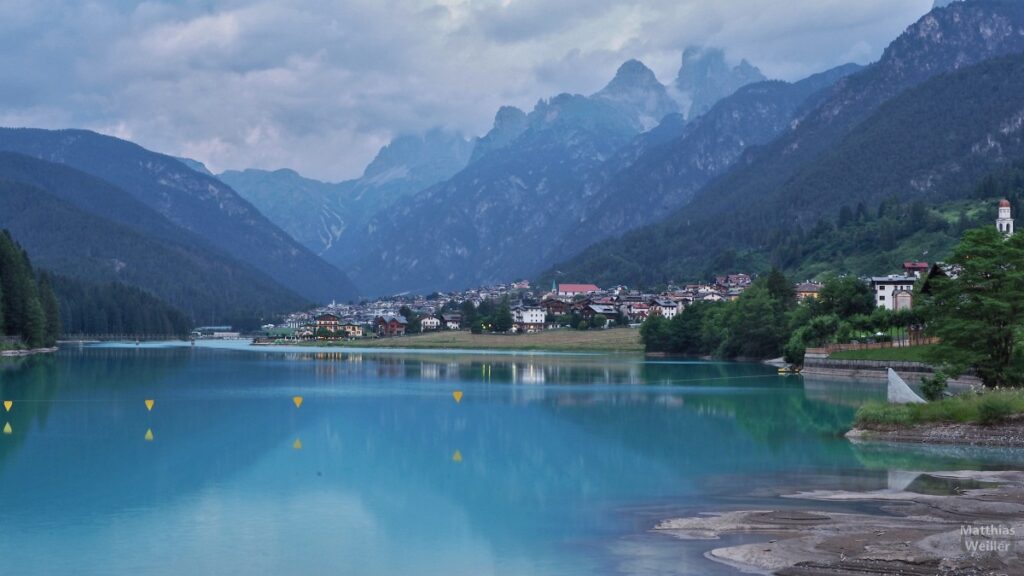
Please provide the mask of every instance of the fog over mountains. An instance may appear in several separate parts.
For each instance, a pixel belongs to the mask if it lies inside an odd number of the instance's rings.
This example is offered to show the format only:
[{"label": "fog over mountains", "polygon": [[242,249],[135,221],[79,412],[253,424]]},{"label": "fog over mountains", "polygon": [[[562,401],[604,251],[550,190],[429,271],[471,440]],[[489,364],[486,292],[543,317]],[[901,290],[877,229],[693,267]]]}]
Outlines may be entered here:
[{"label": "fog over mountains", "polygon": [[[764,79],[757,69],[745,62],[730,66],[723,50],[691,48],[684,52],[678,78],[669,86],[662,84],[651,70],[637,60],[626,61],[604,88],[590,96],[563,94],[539,102],[529,114],[509,105],[498,110],[491,131],[470,143],[437,130],[424,135],[422,149],[401,144],[413,140],[406,135],[384,149],[360,180],[331,184],[304,179],[292,172],[245,171],[220,174],[223,179],[307,246],[352,274],[369,293],[452,288],[534,274],[555,258],[587,245],[567,236],[581,223],[600,218],[593,212],[604,199],[601,180],[631,165],[643,150],[680,136],[687,125],[687,118],[748,83]],[[736,154],[710,146],[702,163],[712,176]],[[651,220],[660,212],[645,210],[641,214],[591,236],[594,240]],[[780,116],[770,124],[786,124],[788,112],[763,111],[757,115]],[[733,147],[759,141],[758,135],[731,141]],[[376,164],[387,162],[385,171],[374,170]]]},{"label": "fog over mountains", "polygon": [[[439,162],[433,183],[421,178],[398,193],[334,226],[348,235],[343,248],[322,248],[324,235],[306,236],[318,226],[309,215],[325,218],[324,201],[289,195],[296,212],[272,207],[260,195],[282,198],[281,190],[267,185],[259,192],[230,172],[222,176],[309,246],[352,274],[362,289],[371,294],[458,288],[542,274],[606,282],[663,282],[670,279],[699,278],[711,272],[719,252],[736,250],[724,237],[752,240],[746,230],[712,233],[724,215],[703,206],[727,206],[715,199],[729,195],[740,205],[759,205],[794,170],[841,143],[842,136],[869,116],[878,105],[936,74],[1019,49],[1012,34],[1019,18],[1013,3],[980,0],[936,8],[893,43],[878,62],[864,69],[851,63],[792,83],[769,80],[749,61],[730,62],[722,49],[689,46],[682,54],[680,70],[673,81],[665,85],[640,60],[625,61],[605,87],[589,96],[563,94],[541,101],[528,113],[511,106],[499,109],[491,131],[471,143],[468,159]],[[625,235],[620,241],[653,254],[674,247],[655,260],[602,241],[666,219],[680,218],[696,231],[693,237],[655,227],[642,242]],[[813,201],[796,207],[804,227],[835,209],[828,190],[819,190]],[[789,138],[797,138],[786,155],[774,158],[766,151]],[[767,256],[748,259],[744,266],[755,269],[773,264]],[[357,204],[337,194],[330,201],[348,206]],[[398,164],[422,161],[411,156]],[[805,205],[824,207],[807,212]],[[439,150],[455,150],[439,142]]]},{"label": "fog over mountains", "polygon": [[[665,83],[639,59],[626,60],[604,86],[591,94],[553,93],[527,110],[508,105],[497,108],[490,130],[476,137],[441,128],[398,136],[380,150],[358,179],[322,182],[289,169],[228,171],[214,175],[199,161],[162,155],[121,139],[81,130],[0,129],[0,226],[9,227],[40,267],[83,282],[118,282],[144,290],[195,319],[210,322],[238,315],[268,316],[310,303],[405,292],[427,292],[522,279],[653,285],[704,278],[713,273],[766,270],[774,265],[790,272],[820,270],[824,261],[860,274],[854,261],[874,232],[836,229],[840,209],[881,215],[887,205],[918,202],[926,212],[975,195],[978,181],[1023,160],[1019,126],[1024,103],[1019,71],[1024,47],[1024,6],[1009,0],[969,0],[935,8],[896,37],[878,61],[865,66],[846,64],[791,82],[767,79],[756,66],[713,47],[689,47],[681,52],[679,73]],[[874,267],[899,257],[902,245],[941,247],[955,232],[937,227],[926,244],[912,229],[884,232],[889,252]],[[826,238],[841,238],[842,254],[824,247]]]}]

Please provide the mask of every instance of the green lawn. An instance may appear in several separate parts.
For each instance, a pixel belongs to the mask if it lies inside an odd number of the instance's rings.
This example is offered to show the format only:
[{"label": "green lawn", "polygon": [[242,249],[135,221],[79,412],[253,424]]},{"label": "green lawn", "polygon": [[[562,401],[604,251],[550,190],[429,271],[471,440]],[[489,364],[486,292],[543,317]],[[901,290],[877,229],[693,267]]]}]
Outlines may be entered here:
[{"label": "green lawn", "polygon": [[1018,390],[989,391],[983,394],[967,394],[935,402],[898,405],[881,402],[871,402],[861,407],[857,412],[855,423],[858,427],[871,428],[881,428],[943,422],[989,424],[997,422],[1013,416],[1024,414],[1024,391]]},{"label": "green lawn", "polygon": [[393,338],[371,339],[362,339],[350,341],[313,342],[297,344],[310,346],[329,347],[384,348],[440,349],[476,349],[572,352],[577,351],[624,352],[644,352],[638,330],[630,328],[613,328],[615,329],[581,331],[569,329],[547,330],[539,333],[511,335],[485,334],[472,334],[468,331],[440,331]]},{"label": "green lawn", "polygon": [[848,360],[898,361],[922,362],[927,363],[930,361],[928,354],[934,348],[933,344],[932,345],[919,346],[896,348],[887,348],[867,350],[856,350],[836,352],[829,355],[829,359]]}]

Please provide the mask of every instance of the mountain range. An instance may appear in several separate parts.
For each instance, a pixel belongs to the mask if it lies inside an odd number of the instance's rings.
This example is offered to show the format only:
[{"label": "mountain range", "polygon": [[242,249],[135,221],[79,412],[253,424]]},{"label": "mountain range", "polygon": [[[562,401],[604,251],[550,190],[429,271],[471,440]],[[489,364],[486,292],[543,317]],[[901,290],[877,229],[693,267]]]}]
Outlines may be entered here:
[{"label": "mountain range", "polygon": [[[680,137],[687,128],[686,114],[707,103],[712,103],[747,83],[764,79],[760,72],[746,62],[730,67],[721,49],[687,49],[677,80],[671,87],[661,84],[652,71],[636,59],[625,62],[606,86],[590,96],[563,94],[539,102],[529,114],[511,105],[498,109],[490,132],[468,143],[436,131],[422,137],[433,155],[391,154],[401,174],[425,174],[430,177],[391,178],[386,194],[372,180],[375,160],[361,179],[335,184],[315,182],[290,171],[227,172],[219,176],[325,259],[348,271],[369,294],[454,288],[538,273],[554,259],[586,247],[570,235],[583,224],[600,218],[604,179],[632,164],[644,151]],[[767,138],[763,125],[746,126],[753,116],[772,115],[765,122],[773,126],[788,123],[792,102],[808,95],[803,86],[822,87],[842,74],[838,71],[800,85],[792,94],[736,106],[744,111],[763,104],[766,111],[735,122],[740,133],[727,144],[738,148]],[[706,133],[732,109],[710,119],[697,118],[695,126],[709,126],[693,138],[707,146],[708,175],[729,163],[736,153],[708,140]],[[665,209],[639,211],[640,217],[618,223],[621,231],[647,222],[677,203],[668,200]],[[595,240],[617,231],[611,229],[585,236]],[[404,169],[432,165],[434,171]],[[777,105],[785,111],[768,110]]]},{"label": "mountain range", "polygon": [[657,283],[673,279],[696,278],[732,267],[762,267],[773,264],[770,256],[782,244],[790,244],[825,218],[834,218],[842,206],[874,206],[887,197],[936,201],[969,195],[983,174],[1021,156],[1019,142],[1024,106],[1017,83],[1024,45],[1024,4],[1004,0],[974,0],[937,8],[911,26],[887,48],[878,62],[836,83],[826,98],[770,144],[748,149],[732,169],[700,190],[693,199],[660,222],[595,245],[569,261],[552,267],[544,277],[584,278],[606,282]]},{"label": "mountain range", "polygon": [[404,198],[429,186],[449,178],[468,164],[473,147],[472,142],[455,133],[435,129],[422,135],[402,135],[381,149],[360,178],[338,183],[328,183],[306,178],[291,170],[266,171],[262,170],[228,171],[217,176],[244,197],[302,244],[339,268],[347,269],[358,256],[364,241],[362,236],[370,218]]},{"label": "mountain range", "polygon": [[[899,258],[892,241],[914,227],[877,231],[892,224],[894,213],[927,217],[929,230],[942,230],[940,210],[975,193],[979,179],[1024,159],[1024,5],[1011,0],[970,0],[937,7],[906,29],[870,66],[846,64],[794,82],[769,80],[749,62],[730,63],[719,48],[687,48],[677,78],[665,85],[638,59],[624,62],[604,87],[589,95],[564,93],[540,100],[528,111],[510,105],[499,108],[489,132],[473,139],[442,129],[398,136],[378,153],[359,178],[337,183],[319,182],[287,169],[228,171],[214,176],[201,162],[159,154],[122,140],[80,130],[0,129],[0,227],[9,228],[40,268],[83,281],[123,283],[141,289],[204,323],[243,314],[266,316],[318,302],[384,294],[456,289],[523,278],[636,285],[701,279],[715,273],[763,270],[775,265],[791,272],[855,266],[847,251],[873,251],[868,230],[886,237],[887,258]],[[854,213],[862,228],[838,230]]]}]

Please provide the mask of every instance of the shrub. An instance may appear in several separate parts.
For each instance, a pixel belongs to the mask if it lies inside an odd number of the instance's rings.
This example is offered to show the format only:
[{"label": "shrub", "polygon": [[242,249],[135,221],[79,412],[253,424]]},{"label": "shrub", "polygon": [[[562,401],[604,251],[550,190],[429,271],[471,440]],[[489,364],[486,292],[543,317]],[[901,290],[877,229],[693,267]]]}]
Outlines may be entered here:
[{"label": "shrub", "polygon": [[921,390],[923,395],[926,400],[933,401],[941,400],[947,388],[947,378],[943,373],[939,372],[930,377],[923,377],[921,381]]},{"label": "shrub", "polygon": [[878,401],[873,401],[867,403],[859,408],[855,417],[855,421],[858,426],[885,425],[907,425],[913,423],[914,415],[911,408],[907,405],[902,405],[890,404]]},{"label": "shrub", "polygon": [[995,394],[984,394],[981,399],[978,406],[978,420],[980,424],[989,425],[1003,421],[1013,414],[1014,411],[1007,397]]},{"label": "shrub", "polygon": [[803,365],[806,351],[802,338],[802,333],[798,330],[791,337],[783,349],[784,361],[790,364],[801,366]]}]

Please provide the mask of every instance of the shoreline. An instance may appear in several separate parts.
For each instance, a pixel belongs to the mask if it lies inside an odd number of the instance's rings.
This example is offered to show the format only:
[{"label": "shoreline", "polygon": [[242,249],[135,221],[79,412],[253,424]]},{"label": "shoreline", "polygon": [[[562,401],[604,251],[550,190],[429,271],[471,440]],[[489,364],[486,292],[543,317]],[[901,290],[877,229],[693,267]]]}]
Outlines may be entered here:
[{"label": "shoreline", "polygon": [[954,445],[1011,448],[1024,448],[1024,417],[1016,417],[1001,423],[987,425],[947,422],[939,422],[899,427],[884,427],[880,426],[866,427],[855,427],[844,435],[853,443],[868,443],[873,442]]},{"label": "shoreline", "polygon": [[53,353],[57,351],[58,347],[54,346],[54,347],[17,350],[5,350],[0,353],[0,357],[23,357],[44,354]]},{"label": "shoreline", "polygon": [[[682,540],[717,540],[725,536],[741,534],[764,536],[757,542],[713,548],[704,555],[710,560],[747,571],[788,576],[836,576],[902,574],[915,576],[936,575],[1022,574],[1023,551],[1015,540],[1024,537],[1024,471],[989,472],[969,471],[930,472],[892,471],[887,489],[859,492],[840,490],[822,490],[782,495],[800,504],[782,509],[712,512],[697,516],[664,520],[651,531]],[[877,505],[875,512],[837,512],[828,508],[829,503]],[[983,555],[968,551],[971,537],[987,545],[999,545],[999,553]],[[973,530],[996,526],[1000,530],[979,535]],[[928,490],[937,484],[941,489]]]}]

